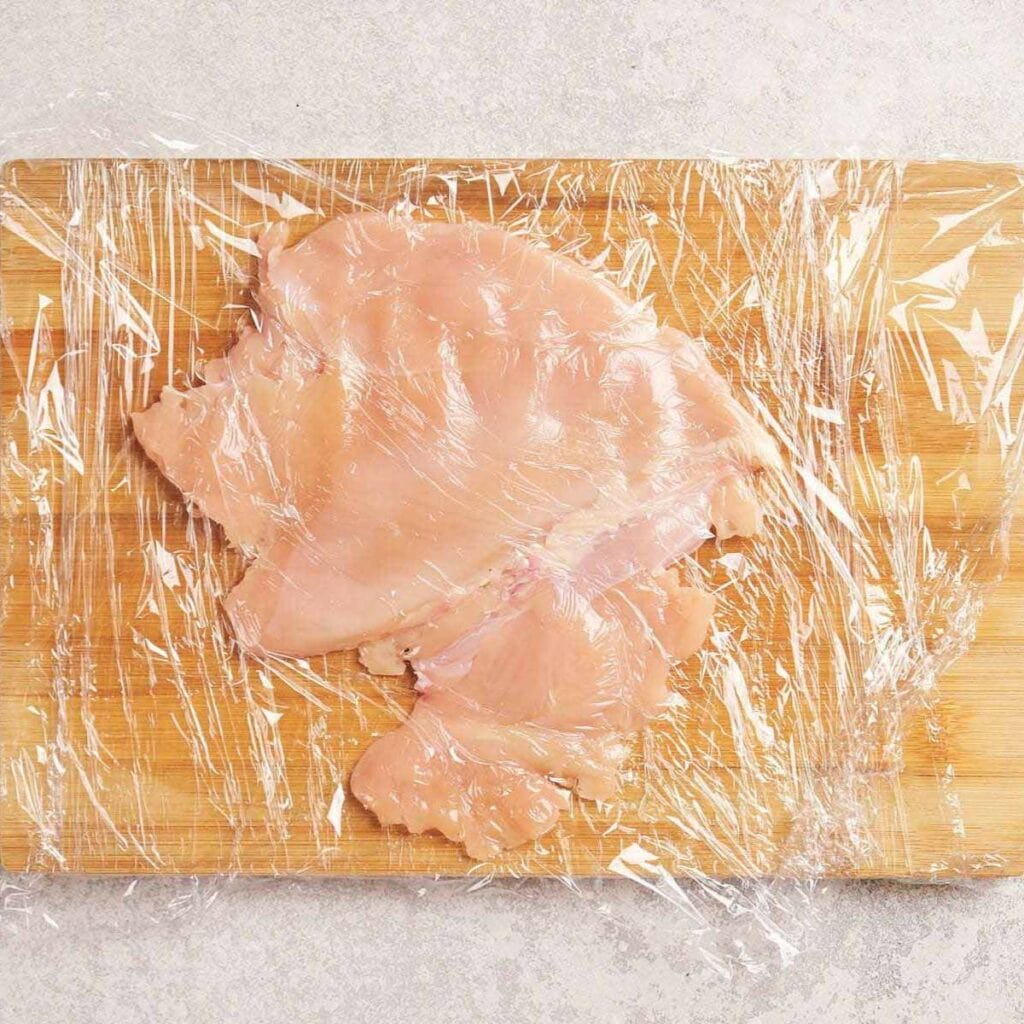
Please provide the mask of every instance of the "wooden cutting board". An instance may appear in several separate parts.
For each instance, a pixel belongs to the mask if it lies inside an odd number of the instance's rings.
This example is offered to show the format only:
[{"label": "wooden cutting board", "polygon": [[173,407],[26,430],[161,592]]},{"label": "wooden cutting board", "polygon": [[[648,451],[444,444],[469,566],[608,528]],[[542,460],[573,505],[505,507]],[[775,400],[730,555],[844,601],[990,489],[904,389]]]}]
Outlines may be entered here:
[{"label": "wooden cutting board", "polygon": [[[659,315],[725,346],[740,320],[718,316],[750,282],[741,245],[723,246],[722,225],[729,215],[707,186],[708,166],[680,162],[494,161],[479,165],[412,161],[324,161],[269,167],[240,161],[8,163],[0,174],[0,275],[8,350],[2,360],[4,571],[0,699],[0,860],[5,868],[121,873],[242,871],[359,874],[464,873],[474,866],[441,837],[386,835],[343,789],[348,770],[374,734],[394,725],[394,710],[411,706],[410,679],[372,684],[344,654],[306,666],[245,667],[226,645],[214,593],[240,566],[215,529],[194,521],[125,434],[126,411],[148,405],[164,382],[186,383],[198,362],[228,346],[255,264],[251,240],[261,220],[291,216],[297,236],[324,217],[409,196],[438,216],[452,206],[473,217],[520,223],[542,216],[555,238],[577,238],[579,255],[617,268],[623,285],[653,296]],[[873,840],[858,858],[824,868],[855,875],[1009,874],[1024,871],[1024,549],[1020,527],[1013,531],[1009,572],[991,592],[971,651],[942,676],[938,697],[926,714],[907,709],[901,759],[889,748],[862,765]],[[902,168],[889,239],[891,281],[911,280],[962,251],[957,232],[989,238],[982,287],[989,338],[1014,331],[1012,290],[1020,285],[1024,191],[1014,167],[949,163]],[[658,831],[635,779],[617,809],[576,808],[552,837],[499,872],[604,874],[618,851]],[[791,815],[769,806],[764,841],[742,856],[724,854],[714,821],[705,836],[690,836],[676,870],[725,873],[784,870]],[[638,759],[681,736],[696,763],[728,779],[737,762],[715,746],[717,716],[690,684],[687,714],[659,726]],[[991,519],[998,481],[982,472],[971,482],[977,517],[929,523],[938,542]],[[891,167],[837,162],[814,171],[823,182],[892,174]],[[654,247],[617,245],[615,226],[625,217],[647,224]],[[25,427],[25,395],[50,417],[46,439],[33,450]],[[908,420],[933,416],[933,398],[925,385],[900,396]],[[182,573],[210,571],[187,614],[166,596],[190,588]],[[786,223],[768,215],[744,229],[764,246]],[[945,509],[946,495],[937,470],[925,480],[926,506]],[[796,165],[762,165],[751,165],[750,180],[786,179]],[[168,653],[152,630],[162,616],[162,629],[193,640]],[[786,195],[764,194],[764,208],[785,215]],[[926,344],[947,342],[937,313],[927,335]],[[934,442],[928,466],[942,467],[942,443]],[[758,331],[756,300],[742,329]],[[793,767],[827,775],[825,762]],[[86,224],[97,247],[81,247]],[[939,270],[937,289],[958,269]],[[665,255],[679,264],[661,275]],[[721,555],[709,545],[702,564]],[[69,436],[59,417],[79,426]]]}]

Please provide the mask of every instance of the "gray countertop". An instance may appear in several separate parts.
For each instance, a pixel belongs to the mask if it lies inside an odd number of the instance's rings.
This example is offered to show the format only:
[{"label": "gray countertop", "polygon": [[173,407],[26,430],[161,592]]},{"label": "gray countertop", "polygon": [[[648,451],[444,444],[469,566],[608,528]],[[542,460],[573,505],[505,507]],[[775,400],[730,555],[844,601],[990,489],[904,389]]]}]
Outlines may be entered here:
[{"label": "gray countertop", "polygon": [[127,881],[64,880],[32,898],[33,920],[20,922],[16,935],[0,933],[0,1020],[3,1024],[230,1021],[447,1022],[451,1024],[530,1021],[734,1024],[900,1024],[1013,1024],[1024,1019],[1020,953],[1024,932],[1024,885],[1019,880],[952,886],[903,886],[893,883],[831,884],[815,894],[810,930],[792,966],[760,975],[739,971],[730,981],[717,976],[686,949],[689,927],[663,900],[622,881],[577,894],[554,880],[470,891],[443,883],[218,881],[192,887],[183,881],[142,884],[126,898]]},{"label": "gray countertop", "polygon": [[[71,91],[108,90],[140,133],[156,109],[187,113],[280,155],[688,155],[709,150],[748,155],[877,154],[1024,158],[1024,65],[1019,54],[1024,15],[1018,3],[731,3],[508,3],[198,2],[187,5],[8,0],[0,5],[0,137],[47,117],[39,111]],[[722,980],[686,950],[684,926],[662,901],[622,881],[576,894],[556,882],[482,888],[398,882],[151,882],[126,895],[127,881],[61,879],[29,897],[32,913],[0,934],[0,1024],[103,1021],[449,1021],[807,1022],[912,1021],[1000,1024],[1024,1020],[1019,949],[1024,948],[1024,881],[919,887],[892,884],[829,884],[814,895],[811,928],[790,968]],[[52,151],[88,148],[88,133],[77,133]]]}]

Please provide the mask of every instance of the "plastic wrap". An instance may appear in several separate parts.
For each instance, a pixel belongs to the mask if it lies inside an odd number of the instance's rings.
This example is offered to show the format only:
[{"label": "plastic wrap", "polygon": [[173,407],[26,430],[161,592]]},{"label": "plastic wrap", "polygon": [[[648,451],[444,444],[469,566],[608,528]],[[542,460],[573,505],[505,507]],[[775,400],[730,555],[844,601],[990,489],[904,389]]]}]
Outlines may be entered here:
[{"label": "plastic wrap", "polygon": [[[624,876],[663,897],[696,947],[718,966],[793,955],[815,881],[829,875],[953,875],[986,866],[959,850],[967,827],[946,748],[939,675],[970,644],[986,588],[1005,568],[1007,528],[1021,473],[1019,374],[1024,270],[1017,167],[880,161],[276,160],[179,119],[158,119],[143,139],[98,133],[81,147],[105,157],[61,160],[61,138],[30,132],[7,139],[0,182],[3,363],[1,837],[7,922],[31,906],[34,879],[51,872],[210,876],[189,891],[201,900],[228,875],[412,875],[467,879],[558,877],[584,892],[586,876]],[[470,743],[442,717],[424,742],[457,765],[494,764],[563,803],[538,836],[501,851],[379,825],[348,784],[370,742],[406,722],[415,698],[413,675],[371,675],[352,650],[324,653],[289,641],[341,599],[320,579],[272,642],[261,641],[259,612],[225,614],[225,599],[254,557],[267,558],[266,521],[304,535],[306,559],[342,576],[324,551],[357,535],[364,556],[394,575],[400,541],[417,540],[393,594],[396,622],[419,627],[484,592],[488,623],[538,579],[560,579],[554,611],[584,607],[578,637],[558,614],[521,629],[490,661],[507,709],[560,657],[532,708],[500,718],[519,745]],[[613,614],[594,596],[661,569],[716,601],[707,639],[671,668],[668,698],[650,708],[620,681],[635,670],[633,639],[604,646]],[[392,239],[463,238],[412,269],[405,254],[386,253],[369,284],[351,233],[290,283],[275,279],[291,244],[336,218],[381,228],[358,233],[376,259]],[[572,736],[627,745],[621,770],[583,794],[585,767],[541,756],[563,701],[601,703]],[[244,395],[222,405],[215,433],[194,434],[194,416],[172,421],[154,465],[130,419],[156,402],[193,402],[203,381]],[[361,319],[348,308],[337,351],[310,355],[323,275],[345,266],[347,293],[388,295]],[[603,443],[656,410],[637,438],[659,458],[659,488],[623,496]],[[731,424],[712,446],[670,433],[679,401],[658,388],[709,380],[711,408]],[[419,768],[404,783],[447,813],[471,799],[491,815],[505,814],[517,791],[458,774],[443,798]],[[498,503],[508,527],[487,567],[501,588],[455,566],[484,507]],[[729,473],[753,490],[763,519],[753,536],[736,536],[711,505]],[[208,467],[210,485],[189,503],[163,473],[183,445]],[[327,538],[309,510],[358,465],[343,509],[359,506],[364,535],[338,512]],[[464,435],[466,420],[510,429],[501,470],[464,480],[490,442]],[[639,522],[656,525],[646,562],[598,543]],[[409,302],[432,324],[426,370],[409,361]],[[280,398],[302,373],[323,374],[326,359],[334,390],[329,397]],[[409,612],[398,590],[425,581],[446,591],[430,613]],[[929,804],[943,854],[916,848],[912,823]],[[247,384],[251,372],[276,390],[263,420]],[[546,471],[564,458],[565,474],[529,476],[541,432]],[[395,543],[370,549],[372,510]],[[908,728],[920,787],[904,788]],[[504,230],[493,259],[474,223]],[[549,298],[518,335],[515,318],[538,296]],[[695,512],[693,542],[679,542],[679,512]],[[677,367],[670,386],[637,353]],[[349,455],[371,435],[375,461]],[[568,388],[541,385],[569,365]],[[525,364],[535,376],[524,392],[515,373]],[[594,493],[584,500],[567,490],[588,480]],[[237,516],[258,504],[253,532]]]}]

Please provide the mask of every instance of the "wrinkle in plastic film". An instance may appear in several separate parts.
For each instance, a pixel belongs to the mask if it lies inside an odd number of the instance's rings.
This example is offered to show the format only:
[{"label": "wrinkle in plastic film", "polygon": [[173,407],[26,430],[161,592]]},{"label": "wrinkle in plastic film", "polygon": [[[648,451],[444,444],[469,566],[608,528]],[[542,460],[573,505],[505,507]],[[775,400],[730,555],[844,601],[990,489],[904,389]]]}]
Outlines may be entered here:
[{"label": "wrinkle in plastic film", "polygon": [[[935,707],[939,674],[970,642],[985,586],[998,577],[1020,466],[1021,187],[1017,168],[859,161],[305,161],[195,159],[171,129],[143,151],[152,158],[6,163],[2,176],[4,728],[0,756],[4,866],[28,872],[446,874],[484,881],[496,875],[625,876],[664,897],[713,963],[754,954],[713,951],[716,941],[752,927],[788,956],[799,941],[803,896],[767,876],[925,871],[908,844],[900,777],[908,717]],[[437,239],[447,226],[497,225],[536,259],[564,256],[587,288],[604,287],[640,321],[694,348],[689,370],[711,367],[781,458],[753,482],[763,521],[756,535],[683,544],[673,585],[716,598],[706,640],[671,671],[671,699],[650,716],[627,700],[620,789],[571,795],[572,779],[557,779],[557,823],[535,840],[475,861],[441,835],[382,829],[347,786],[366,746],[407,719],[415,696],[411,677],[370,675],[352,652],[293,656],[241,650],[223,607],[261,536],[219,517],[227,532],[193,509],[141,450],[129,422],[169,385],[180,395],[217,377],[219,361],[248,330],[275,352],[311,331],[271,309],[274,280],[257,281],[257,263],[334,219],[374,218]],[[322,495],[344,458],[319,459],[325,408],[343,417],[359,387],[375,388],[392,420],[374,425],[393,477],[369,482],[384,494],[431,475],[420,448],[397,443],[402,410],[447,388],[444,409],[458,408],[477,348],[443,363],[462,374],[417,373],[408,350],[360,378],[351,346],[339,364],[340,394],[310,393],[307,420],[289,420],[285,477],[309,473],[307,494]],[[269,452],[239,460],[244,479],[230,475],[226,429],[208,459],[223,502],[236,511],[281,466]],[[558,678],[623,667],[634,646],[595,655],[610,616],[638,603],[587,596],[598,630],[567,653]],[[961,832],[955,782],[945,777],[941,723],[931,719],[932,766],[953,852]],[[608,424],[566,456],[565,489],[602,467]],[[586,363],[572,399],[600,404],[622,366],[616,349],[589,398]],[[520,467],[517,525],[554,493],[550,481],[533,491]],[[306,371],[306,352],[273,378],[275,402]],[[507,293],[523,284],[478,254],[477,270]],[[499,608],[545,575],[534,562],[495,602]],[[574,308],[533,311],[556,334]],[[532,732],[514,757],[527,762],[545,741]],[[454,464],[481,458],[482,442],[453,453]],[[577,577],[553,608],[583,600]],[[694,456],[694,488],[715,470]],[[510,403],[516,396],[515,363],[503,366]],[[9,907],[28,898],[9,875]],[[475,345],[487,340],[486,318],[469,333]],[[253,437],[229,409],[236,440]],[[955,856],[927,870],[963,871]],[[301,287],[278,301],[302,309]],[[438,745],[454,741],[442,717]],[[386,407],[392,387],[407,405]],[[493,500],[512,494],[503,476]],[[250,390],[244,415],[259,417]]]}]

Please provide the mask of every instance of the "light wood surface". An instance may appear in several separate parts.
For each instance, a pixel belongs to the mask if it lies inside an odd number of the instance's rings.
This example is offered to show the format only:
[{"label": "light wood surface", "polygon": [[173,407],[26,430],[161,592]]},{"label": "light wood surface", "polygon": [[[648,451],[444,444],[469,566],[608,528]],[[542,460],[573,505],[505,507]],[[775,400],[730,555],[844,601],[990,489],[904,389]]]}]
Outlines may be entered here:
[{"label": "light wood surface", "polygon": [[[346,655],[267,670],[240,662],[217,615],[216,594],[242,567],[214,527],[190,519],[179,497],[146,462],[125,431],[126,412],[152,401],[162,383],[191,380],[196,363],[228,346],[256,262],[244,244],[267,214],[265,192],[290,193],[313,212],[294,218],[296,236],[324,217],[411,193],[427,210],[455,202],[471,217],[567,215],[563,237],[580,239],[580,254],[597,259],[620,219],[650,213],[655,270],[636,269],[661,318],[702,334],[722,351],[765,330],[757,303],[723,320],[715,308],[751,276],[742,244],[722,242],[727,211],[713,197],[702,168],[681,163],[493,162],[487,166],[370,160],[265,168],[246,162],[8,164],[0,175],[5,220],[0,230],[0,275],[9,349],[1,365],[4,443],[18,454],[4,466],[4,607],[0,694],[0,860],[5,867],[114,873],[223,871],[352,874],[462,873],[480,870],[439,836],[388,835],[349,797],[336,832],[327,812],[359,753],[412,699],[410,679],[371,682]],[[1021,529],[1013,528],[1008,573],[990,592],[971,650],[944,673],[927,713],[906,707],[902,745],[866,745],[857,794],[871,809],[871,839],[860,855],[820,868],[850,875],[1010,874],[1024,871],[1024,576]],[[896,183],[887,257],[890,289],[942,264],[997,222],[1008,244],[976,247],[976,276],[990,339],[1013,332],[1014,291],[1022,284],[1024,194],[1014,168],[964,164],[905,167]],[[643,758],[680,739],[722,796],[732,792],[736,753],[715,746],[728,729],[727,715],[683,668],[685,711],[656,726],[636,755],[634,775],[615,809],[577,805],[553,835],[496,871],[602,874],[623,847],[661,833],[643,782]],[[954,438],[923,385],[899,396],[907,431],[926,466],[926,518],[936,546],[992,527],[1001,481],[984,452],[954,511],[941,469],[962,467],[963,424]],[[737,854],[715,830],[730,817],[721,805],[707,835],[690,838],[673,869],[713,873],[788,871],[792,816],[767,781],[756,793],[760,816]],[[38,380],[57,365],[65,392],[77,394],[81,474],[52,446],[32,449],[24,424],[25,369],[35,344]],[[195,587],[207,602],[186,612],[154,580],[153,541],[210,580]],[[119,268],[132,301],[90,303],[74,291],[102,278],[104,266]],[[765,196],[765,222],[747,228],[764,243],[785,229],[785,197]],[[74,225],[104,218],[111,245],[82,250]],[[820,761],[798,766],[810,775],[828,776],[828,736],[797,750]],[[952,342],[938,312],[924,341],[938,354]],[[835,164],[833,177],[887,175],[892,169]],[[789,644],[789,625],[760,610],[781,651]],[[875,314],[854,312],[853,331],[878,323]],[[686,251],[670,224],[685,212]],[[609,265],[622,266],[630,257],[613,243]],[[671,283],[657,269],[681,259]],[[722,553],[710,546],[699,557],[706,567]],[[180,639],[169,658],[160,635]],[[68,273],[68,246],[79,262]]]}]

